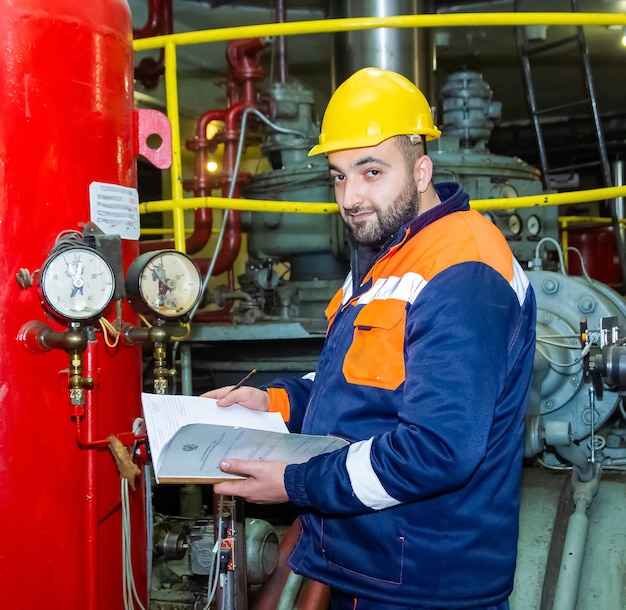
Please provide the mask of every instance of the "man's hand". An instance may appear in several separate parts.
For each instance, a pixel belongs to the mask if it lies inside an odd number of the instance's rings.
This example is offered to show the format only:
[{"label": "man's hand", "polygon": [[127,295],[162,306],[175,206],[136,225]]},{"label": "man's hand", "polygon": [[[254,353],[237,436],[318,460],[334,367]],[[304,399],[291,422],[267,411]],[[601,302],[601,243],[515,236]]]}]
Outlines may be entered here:
[{"label": "man's hand", "polygon": [[238,403],[243,406],[252,410],[263,411],[268,412],[270,400],[268,392],[249,386],[243,386],[232,391],[233,386],[226,386],[202,394],[201,396],[217,400],[217,405],[221,407],[228,407],[235,403]]},{"label": "man's hand", "polygon": [[250,461],[226,458],[220,462],[220,469],[224,472],[244,475],[249,478],[222,482],[214,486],[214,492],[218,494],[239,496],[250,502],[259,504],[288,502],[289,498],[284,487],[284,474],[287,464],[282,462],[274,461]]}]

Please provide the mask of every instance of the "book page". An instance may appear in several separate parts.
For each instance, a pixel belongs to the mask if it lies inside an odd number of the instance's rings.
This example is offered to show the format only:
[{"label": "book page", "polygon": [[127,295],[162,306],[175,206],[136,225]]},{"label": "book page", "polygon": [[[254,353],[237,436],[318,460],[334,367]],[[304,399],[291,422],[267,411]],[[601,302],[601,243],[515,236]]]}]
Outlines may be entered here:
[{"label": "book page", "polygon": [[161,463],[156,471],[157,481],[166,483],[197,482],[213,483],[223,480],[243,477],[222,472],[219,468],[219,462],[224,458],[235,458],[244,460],[279,461],[290,463],[302,463],[317,455],[333,451],[347,445],[347,441],[334,437],[284,433],[280,432],[199,424],[193,424],[181,428],[163,449]]},{"label": "book page", "polygon": [[157,470],[162,450],[166,444],[182,426],[194,423],[201,423],[271,431],[287,433],[288,430],[279,413],[271,413],[254,411],[237,404],[227,407],[218,407],[214,399],[204,398],[195,396],[165,395],[142,393],[142,401],[151,454],[155,469]]}]

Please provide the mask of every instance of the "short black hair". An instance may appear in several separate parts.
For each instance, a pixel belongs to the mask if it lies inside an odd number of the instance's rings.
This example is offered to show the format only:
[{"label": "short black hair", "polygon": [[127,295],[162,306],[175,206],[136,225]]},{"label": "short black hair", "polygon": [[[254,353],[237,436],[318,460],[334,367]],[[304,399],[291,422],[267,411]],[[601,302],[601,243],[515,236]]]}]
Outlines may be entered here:
[{"label": "short black hair", "polygon": [[424,136],[397,135],[393,138],[396,145],[402,153],[406,162],[407,168],[412,172],[417,159],[426,154],[426,142]]}]

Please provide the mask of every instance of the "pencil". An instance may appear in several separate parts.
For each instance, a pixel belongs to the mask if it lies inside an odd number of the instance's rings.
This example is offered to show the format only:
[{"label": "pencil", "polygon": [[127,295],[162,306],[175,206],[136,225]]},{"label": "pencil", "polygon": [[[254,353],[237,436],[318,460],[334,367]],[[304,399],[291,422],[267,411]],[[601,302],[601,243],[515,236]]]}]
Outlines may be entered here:
[{"label": "pencil", "polygon": [[257,370],[253,369],[238,382],[228,391],[231,392],[241,387],[251,376],[257,372]]}]

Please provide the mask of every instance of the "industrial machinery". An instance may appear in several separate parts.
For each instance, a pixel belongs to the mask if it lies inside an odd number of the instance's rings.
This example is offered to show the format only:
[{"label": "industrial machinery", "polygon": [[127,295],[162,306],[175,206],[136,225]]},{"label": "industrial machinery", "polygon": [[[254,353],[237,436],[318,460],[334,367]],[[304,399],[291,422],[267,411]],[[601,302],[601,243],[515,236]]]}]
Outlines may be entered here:
[{"label": "industrial machinery", "polygon": [[[611,513],[612,535],[621,536],[624,529],[612,512],[618,510],[621,487],[617,469],[621,468],[624,449],[621,358],[626,311],[620,295],[592,278],[570,276],[558,243],[559,232],[557,208],[513,208],[485,212],[504,234],[516,256],[527,269],[539,303],[538,340],[532,399],[528,410],[519,563],[511,608],[574,608],[572,600],[618,610],[624,601],[618,581],[602,592],[585,584],[601,579],[602,565],[623,566],[620,551],[604,546],[603,561],[599,562],[597,545],[585,545],[585,541],[602,537],[597,519],[587,517],[587,510]],[[247,260],[235,284],[208,288],[220,314],[199,312],[190,331],[189,366],[194,388],[202,389],[234,382],[252,368],[257,368],[256,384],[283,374],[304,374],[314,369],[324,330],[322,312],[330,296],[343,279],[347,265],[345,237],[336,217],[300,214],[291,216],[271,211],[241,213],[242,229],[247,233]],[[440,92],[444,137],[428,150],[435,162],[435,181],[458,180],[477,199],[501,198],[540,194],[543,188],[538,171],[520,159],[491,154],[486,145],[500,108],[479,72],[461,71],[451,74]],[[327,201],[333,199],[324,166],[305,155],[317,132],[312,94],[298,81],[273,82],[266,86],[259,77],[259,94],[247,116],[270,168],[245,178],[237,187],[245,197],[273,201]],[[168,609],[167,600],[175,590],[180,602],[186,594],[188,601],[208,589],[192,576],[194,561],[190,552],[183,566],[196,589],[176,579],[159,581],[155,597],[160,608]],[[345,54],[336,56],[336,74],[348,73],[373,61],[366,53],[390,42],[375,32],[358,33],[364,56],[347,67]],[[281,603],[295,607],[299,583],[286,576],[280,563],[269,583],[285,583]],[[257,592],[262,604],[272,597],[267,583]],[[232,130],[215,137],[235,140]],[[243,142],[247,122],[242,120],[239,136]],[[384,67],[410,70],[397,55],[401,65]],[[289,548],[289,533],[280,548]],[[172,528],[177,517],[169,515]],[[359,11],[374,9],[350,6]]]}]

